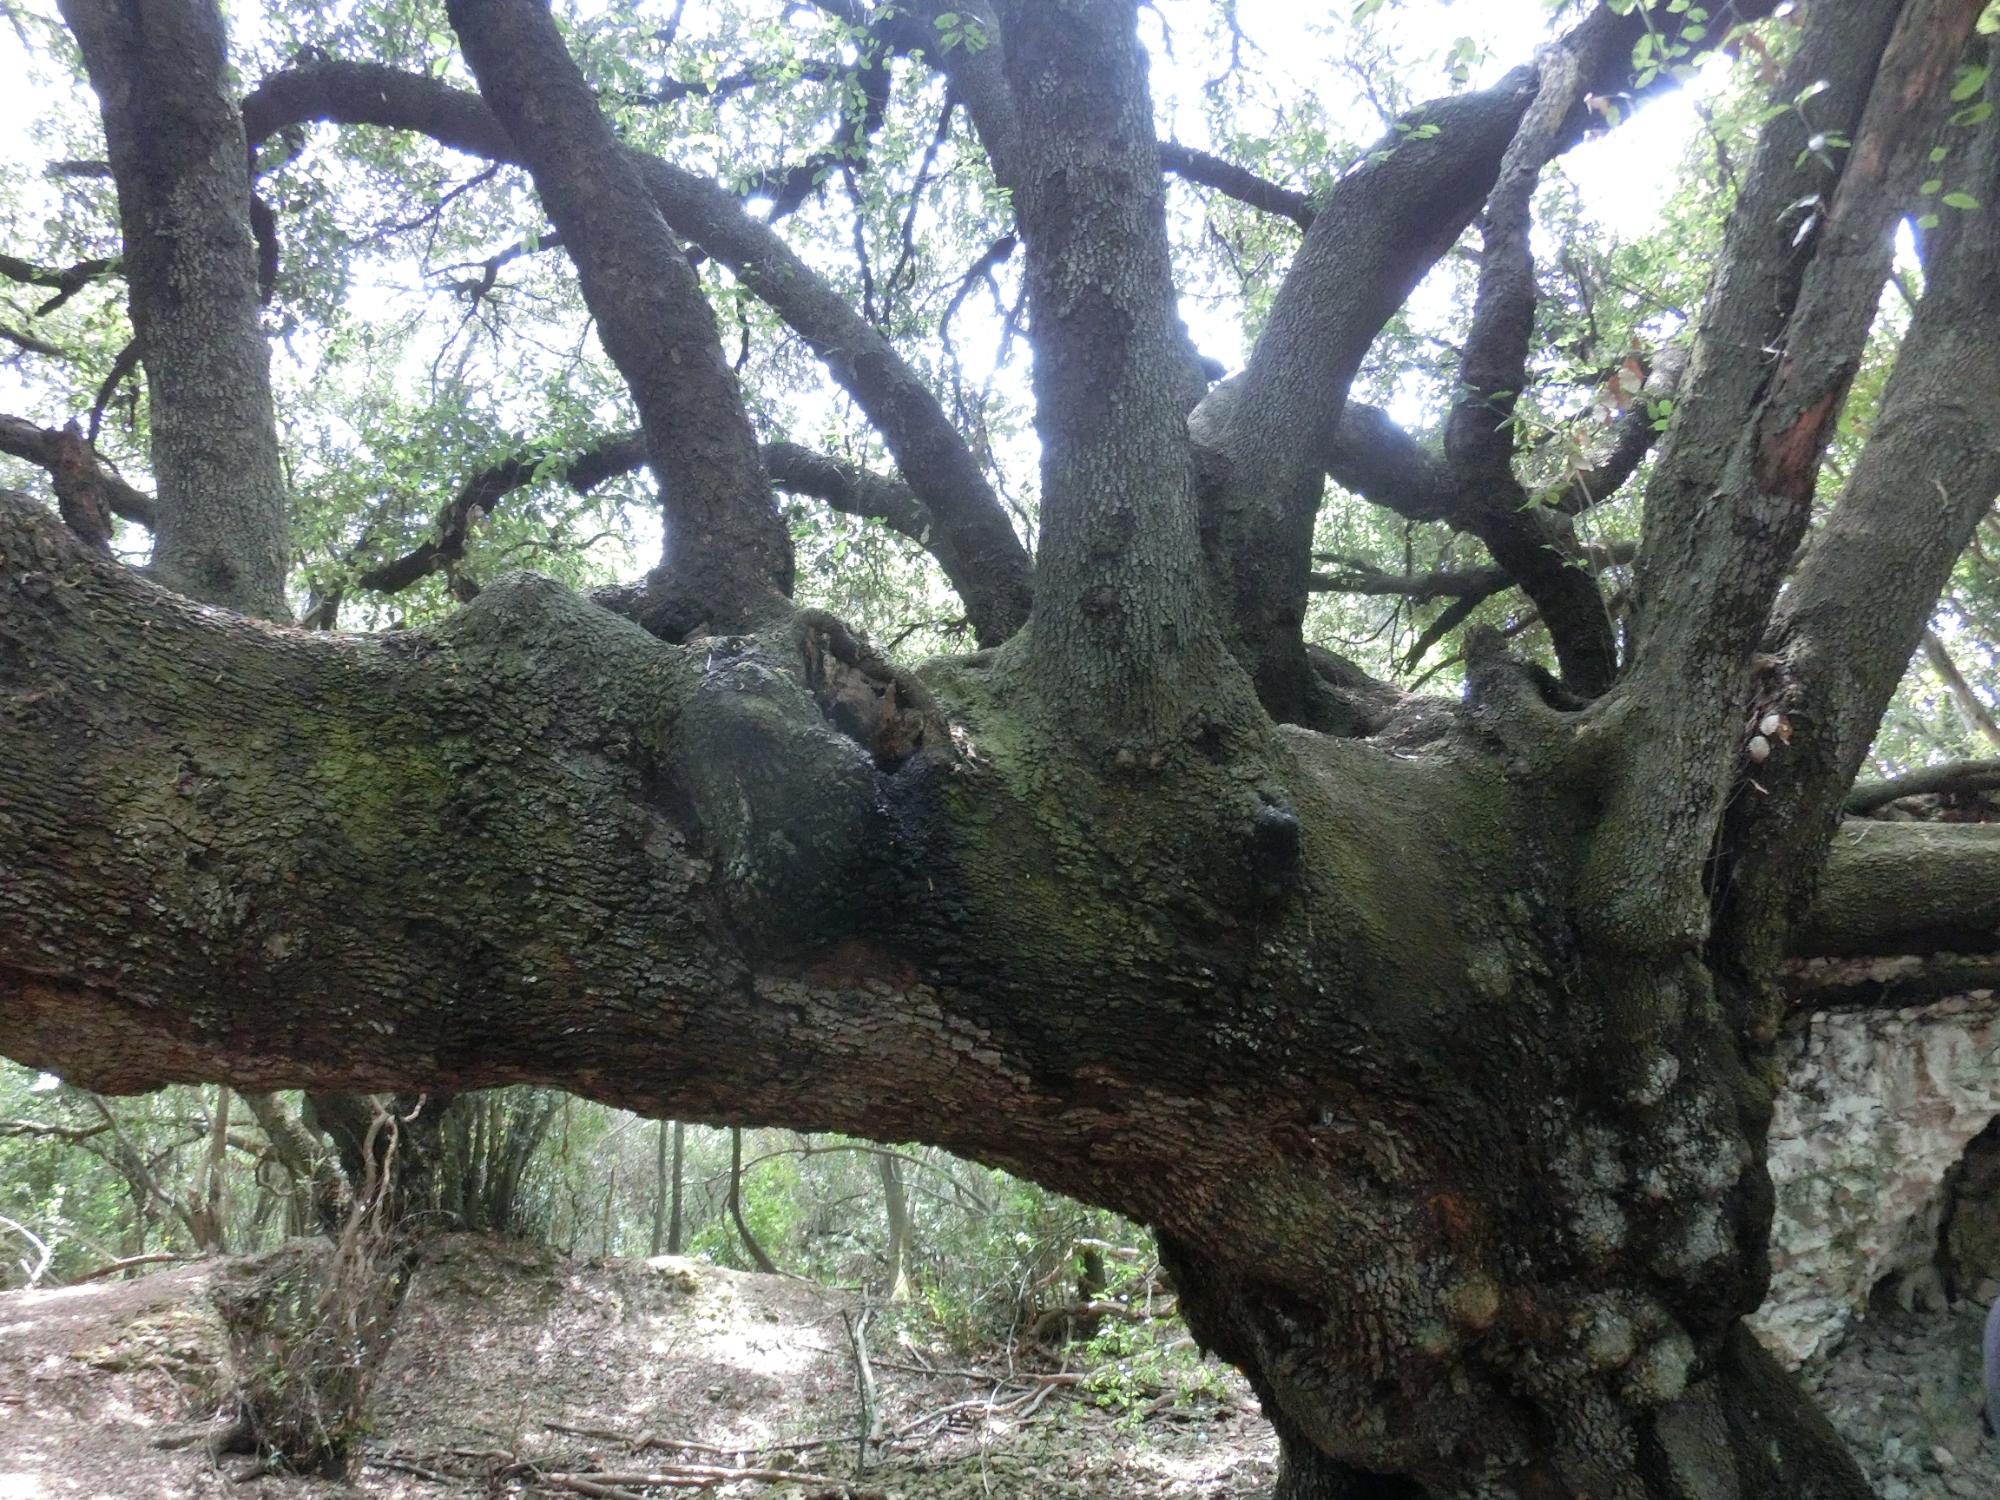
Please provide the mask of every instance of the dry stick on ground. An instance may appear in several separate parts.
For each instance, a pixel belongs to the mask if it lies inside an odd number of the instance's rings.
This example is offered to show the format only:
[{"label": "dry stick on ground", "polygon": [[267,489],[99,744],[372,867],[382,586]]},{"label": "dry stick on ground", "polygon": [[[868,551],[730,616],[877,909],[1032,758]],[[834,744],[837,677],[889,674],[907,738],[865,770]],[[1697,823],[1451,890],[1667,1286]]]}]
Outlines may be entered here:
[{"label": "dry stick on ground", "polygon": [[749,1455],[783,1452],[800,1452],[843,1444],[851,1440],[847,1435],[749,1445],[728,1446],[667,1437],[647,1430],[632,1435],[608,1428],[577,1426],[554,1422],[543,1422],[544,1429],[563,1434],[623,1443],[632,1451],[641,1452],[651,1447],[741,1459]]},{"label": "dry stick on ground", "polygon": [[154,1252],[117,1259],[71,1278],[66,1283],[71,1286],[76,1286],[115,1275],[124,1271],[151,1264],[162,1263],[185,1263],[196,1258],[171,1252]]},{"label": "dry stick on ground", "polygon": [[779,1468],[734,1468],[725,1466],[668,1464],[647,1470],[582,1473],[549,1471],[530,1468],[535,1481],[595,1496],[623,1496],[632,1493],[620,1487],[634,1485],[650,1488],[711,1488],[722,1484],[749,1481],[774,1484],[787,1483],[842,1487],[843,1481],[831,1476]]},{"label": "dry stick on ground", "polygon": [[869,1446],[875,1433],[877,1406],[877,1387],[865,1340],[865,1332],[872,1310],[865,1303],[858,1313],[842,1310],[841,1318],[848,1337],[856,1378],[860,1409],[855,1471],[857,1478],[866,1472]]}]

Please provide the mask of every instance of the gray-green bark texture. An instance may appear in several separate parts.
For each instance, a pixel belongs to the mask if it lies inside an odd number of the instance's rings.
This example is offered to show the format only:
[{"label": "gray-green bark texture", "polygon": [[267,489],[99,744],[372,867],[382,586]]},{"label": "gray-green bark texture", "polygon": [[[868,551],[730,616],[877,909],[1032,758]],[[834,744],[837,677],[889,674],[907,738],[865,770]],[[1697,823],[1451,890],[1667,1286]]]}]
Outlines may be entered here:
[{"label": "gray-green bark texture", "polygon": [[[1342,421],[1346,382],[1381,322],[1484,204],[1495,269],[1475,311],[1476,401],[1498,400],[1535,324],[1523,208],[1535,170],[1580,130],[1574,94],[1615,92],[1638,18],[1596,10],[1534,68],[1421,116],[1440,127],[1349,175],[1317,214],[1245,376],[1204,397],[1176,320],[1144,61],[1129,0],[969,8],[991,43],[945,59],[1020,214],[1034,339],[1046,526],[1033,587],[1019,558],[975,606],[992,649],[901,673],[826,613],[792,609],[742,411],[670,464],[660,414],[729,405],[677,246],[643,198],[740,254],[811,348],[834,325],[804,263],[775,264],[715,200],[614,145],[547,21],[523,0],[466,0],[455,22],[504,21],[517,52],[467,49],[494,108],[436,81],[319,62],[257,90],[255,132],[304,117],[391,124],[531,168],[615,347],[669,502],[711,507],[706,563],[662,566],[673,588],[587,600],[529,575],[496,583],[438,627],[368,637],[306,632],[209,609],[119,566],[28,497],[0,496],[0,1052],[112,1093],[199,1078],[243,1089],[446,1091],[547,1083],[658,1116],[937,1142],[1152,1225],[1196,1338],[1247,1372],[1281,1439],[1283,1499],[1860,1500],[1867,1488],[1835,1437],[1741,1326],[1764,1292],[1772,1038],[1789,956],[1915,954],[1991,970],[2000,924],[2000,866],[1989,831],[1834,822],[1860,754],[1949,566],[2000,483],[2000,283],[1991,221],[1971,219],[1927,244],[1926,286],[1868,449],[1781,597],[1817,461],[1866,328],[1846,300],[1878,291],[1890,230],[1979,0],[1813,0],[1796,50],[1855,143],[1826,181],[1827,233],[1774,232],[1766,211],[1798,195],[1790,124],[1766,132],[1647,498],[1648,598],[1633,660],[1577,618],[1561,684],[1474,632],[1464,701],[1419,700],[1369,680],[1298,635],[1320,473],[1328,464],[1436,481],[1438,519],[1501,535],[1497,512],[1456,512],[1470,475],[1511,483],[1511,455],[1471,430],[1431,457],[1376,415]],[[1004,556],[978,466],[882,360],[826,359],[873,415],[949,557]],[[2000,202],[2000,124],[1985,124],[1967,157],[1981,197]],[[1509,538],[1494,560],[1519,585],[1544,566]],[[1772,714],[1796,731],[1752,755],[1749,738]]]},{"label": "gray-green bark texture", "polygon": [[268,618],[282,617],[289,547],[250,213],[250,188],[243,123],[227,92],[221,19],[207,0],[169,0],[129,5],[112,0],[68,0],[62,7],[101,103],[110,164],[118,192],[133,332],[147,379],[157,494],[153,568],[168,586]]}]

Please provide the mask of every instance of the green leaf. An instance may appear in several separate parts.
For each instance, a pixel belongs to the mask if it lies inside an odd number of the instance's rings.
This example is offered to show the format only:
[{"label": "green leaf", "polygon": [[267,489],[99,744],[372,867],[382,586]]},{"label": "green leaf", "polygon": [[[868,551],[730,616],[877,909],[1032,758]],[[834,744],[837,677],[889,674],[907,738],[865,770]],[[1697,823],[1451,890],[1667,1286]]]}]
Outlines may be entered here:
[{"label": "green leaf", "polygon": [[1955,191],[1943,195],[1940,201],[1946,206],[1964,211],[1977,210],[1981,205],[1980,200],[1973,194],[1961,191]]},{"label": "green leaf", "polygon": [[1978,93],[1984,88],[1989,69],[1984,65],[1966,65],[1959,68],[1950,96],[1952,102],[1963,102]]}]

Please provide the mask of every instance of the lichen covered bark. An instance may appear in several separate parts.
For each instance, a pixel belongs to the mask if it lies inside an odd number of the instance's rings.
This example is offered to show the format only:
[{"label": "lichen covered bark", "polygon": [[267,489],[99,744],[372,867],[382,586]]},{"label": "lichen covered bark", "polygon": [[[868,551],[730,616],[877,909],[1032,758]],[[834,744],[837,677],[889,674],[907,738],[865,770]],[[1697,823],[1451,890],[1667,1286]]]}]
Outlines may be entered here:
[{"label": "lichen covered bark", "polygon": [[87,556],[44,512],[12,501],[0,532],[0,831],[6,842],[0,1050],[110,1091],[216,1076],[242,1087],[449,1088],[545,1081],[654,1113],[929,1139],[1145,1219],[1171,1248],[1195,1331],[1256,1376],[1282,1425],[1343,1471],[1400,1474],[1440,1495],[1474,1474],[1491,1494],[1532,1494],[1539,1474],[1636,1497],[1660,1423],[1726,1356],[1734,1319],[1758,1300],[1764,1185],[1746,1121],[1754,1101],[1699,968],[1606,976],[1577,947],[1567,893],[1587,807],[1545,717],[1519,716],[1497,688],[1416,756],[1298,732],[1197,731],[1142,753],[1082,749],[1005,654],[940,665],[926,675],[940,734],[890,769],[828,723],[809,689],[794,630],[670,646],[542,581],[500,584],[438,630],[363,639],[291,631],[206,612]]}]

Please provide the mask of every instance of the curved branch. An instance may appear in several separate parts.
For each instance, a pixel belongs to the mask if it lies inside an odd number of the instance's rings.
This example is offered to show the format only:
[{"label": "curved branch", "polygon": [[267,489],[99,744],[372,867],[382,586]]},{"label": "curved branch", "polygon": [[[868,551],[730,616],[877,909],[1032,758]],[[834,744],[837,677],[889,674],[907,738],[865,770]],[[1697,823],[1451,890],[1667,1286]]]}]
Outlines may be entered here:
[{"label": "curved branch", "polygon": [[[38,465],[54,476],[67,460],[66,434],[60,429],[42,428],[22,418],[0,414],[0,450]],[[103,502],[113,514],[151,530],[157,525],[154,499],[109,470],[87,444],[81,451],[89,466],[89,479]]]},{"label": "curved branch", "polygon": [[1858,783],[1847,796],[1843,808],[1849,815],[1866,815],[1902,799],[1920,796],[1962,794],[2000,789],[2000,758],[1943,763],[1893,778]]},{"label": "curved branch", "polygon": [[59,270],[53,270],[10,255],[0,254],[0,275],[21,284],[54,288],[57,294],[35,308],[35,317],[46,316],[60,308],[82,288],[121,270],[123,257],[95,258],[77,262]]},{"label": "curved branch", "polygon": [[886,18],[878,18],[857,43],[859,62],[842,73],[843,106],[829,143],[792,166],[767,173],[749,185],[747,195],[762,195],[771,201],[767,222],[775,222],[795,212],[835,168],[864,163],[871,143],[885,122],[892,84],[890,36],[899,28],[893,9]]},{"label": "curved branch", "polygon": [[[755,222],[721,186],[654,157],[633,157],[647,190],[670,225],[731,271],[806,341],[865,413],[934,518],[933,543],[948,534],[964,563],[952,575],[982,644],[998,644],[1025,621],[1031,595],[1030,560],[977,461],[917,372],[768,226]],[[254,137],[309,120],[414,130],[454,149],[502,161],[519,161],[503,127],[478,97],[429,78],[371,64],[323,63],[267,77],[244,102],[245,119]]]},{"label": "curved branch", "polygon": [[[553,455],[532,450],[504,460],[470,477],[440,512],[433,536],[402,556],[362,572],[355,580],[358,586],[380,593],[395,593],[461,558],[471,529],[510,492],[534,482]],[[618,474],[630,472],[649,462],[643,433],[616,434],[572,456],[564,477],[570,488],[580,494]]]},{"label": "curved branch", "polygon": [[839,512],[878,521],[923,547],[931,543],[932,518],[913,490],[899,480],[873,472],[859,465],[782,440],[765,444],[765,459],[774,484],[791,492],[820,499]]},{"label": "curved branch", "polygon": [[1256,209],[1288,219],[1303,230],[1311,227],[1315,214],[1308,195],[1282,186],[1212,153],[1176,142],[1162,141],[1158,147],[1162,169],[1195,184],[1212,189]]},{"label": "curved branch", "polygon": [[[552,462],[562,462],[562,482],[580,495],[615,477],[635,470],[650,462],[643,433],[630,432],[609,436],[567,456],[540,450],[526,450],[472,475],[439,513],[433,535],[405,554],[358,574],[356,586],[381,593],[395,593],[462,558],[471,528],[510,492],[536,482]],[[817,498],[841,512],[881,522],[921,546],[934,544],[931,516],[912,490],[900,481],[787,441],[772,441],[759,447],[765,469],[776,488]]]},{"label": "curved branch", "polygon": [[[1350,385],[1371,342],[1425,274],[1471,222],[1497,179],[1506,149],[1538,91],[1537,70],[1520,67],[1489,89],[1432,102],[1408,114],[1327,196],[1280,287],[1267,324],[1242,375],[1212,390],[1189,423],[1198,444],[1212,451],[1214,476],[1202,495],[1212,564],[1223,580],[1239,637],[1267,704],[1283,717],[1307,712],[1297,638],[1304,611],[1313,520],[1320,500],[1319,443],[1337,423]],[[1663,19],[1630,5],[1622,16],[1601,5],[1556,46],[1590,65],[1578,79],[1582,92],[1614,96],[1629,92],[1632,44]],[[1768,13],[1772,0],[1740,0],[1707,18],[1709,46],[1740,20]],[[1583,134],[1589,110],[1570,109],[1555,134],[1554,149],[1565,149]],[[1650,87],[1666,87],[1664,72]]]},{"label": "curved branch", "polygon": [[746,409],[722,352],[714,314],[686,257],[649,200],[631,158],[618,144],[545,8],[531,0],[454,0],[447,10],[487,103],[505,125],[570,253],[601,341],[634,396],[665,511],[668,545],[649,614],[662,633],[681,635],[702,621],[735,630],[779,612],[792,584],[791,540],[769,492]]},{"label": "curved branch", "polygon": [[1463,508],[1463,500],[1449,470],[1440,457],[1379,408],[1356,402],[1344,404],[1332,436],[1319,460],[1333,481],[1369,501],[1413,521],[1448,521]]},{"label": "curved branch", "polygon": [[1689,355],[1684,345],[1668,345],[1657,354],[1638,395],[1617,422],[1609,447],[1591,465],[1570,471],[1559,488],[1545,496],[1546,501],[1565,514],[1576,516],[1610,499],[1624,485],[1659,438],[1663,425],[1656,415],[1661,402],[1675,398]]}]

